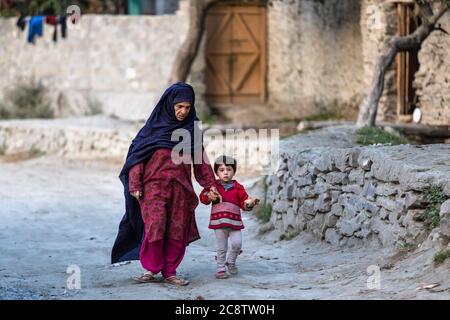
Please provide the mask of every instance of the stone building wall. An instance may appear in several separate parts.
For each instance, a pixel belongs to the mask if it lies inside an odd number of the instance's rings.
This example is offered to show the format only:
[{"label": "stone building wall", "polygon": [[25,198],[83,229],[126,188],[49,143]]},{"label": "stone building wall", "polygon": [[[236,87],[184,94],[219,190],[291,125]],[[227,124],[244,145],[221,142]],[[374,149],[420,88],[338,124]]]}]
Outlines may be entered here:
[{"label": "stone building wall", "polygon": [[[363,95],[371,83],[376,62],[386,40],[391,36],[396,34],[397,26],[396,8],[394,4],[383,0],[362,0],[361,13],[362,53],[363,58],[364,72],[362,91]],[[386,73],[385,78],[385,88],[381,97],[377,117],[377,121],[395,121],[397,116],[396,113],[397,90],[396,81],[396,64],[395,60]]]},{"label": "stone building wall", "polygon": [[364,72],[362,40],[360,28],[360,1],[322,1],[300,0],[291,1],[283,0],[270,0],[268,6],[268,92],[269,102],[277,108],[290,110],[293,117],[299,118],[322,113],[344,112],[355,111],[360,103]]},{"label": "stone building wall", "polygon": [[[428,233],[424,223],[417,221],[429,204],[423,191],[434,185],[440,186],[447,197],[450,197],[450,145],[435,145],[413,146],[414,145],[360,147],[353,144],[351,138],[354,129],[333,128],[310,134],[292,137],[281,143],[281,164],[276,174],[268,177],[268,189],[267,198],[273,207],[271,222],[280,233],[295,235],[302,232],[309,232],[317,237],[335,245],[348,245],[369,244],[387,246],[421,242]],[[441,209],[441,226],[443,233],[449,234],[449,200]]]},{"label": "stone building wall", "polygon": [[[423,43],[422,48],[419,52],[419,57],[420,69],[415,75],[414,86],[419,97],[419,106],[422,112],[422,123],[438,125],[450,125],[450,63],[449,59],[450,45],[450,37],[444,33],[438,32],[433,32]],[[442,27],[446,30],[450,30],[450,12],[447,12],[440,20]]]},{"label": "stone building wall", "polygon": [[147,119],[166,86],[175,55],[186,35],[187,27],[187,16],[183,11],[176,15],[146,16],[83,15],[79,29],[68,30],[68,39],[61,39],[56,43],[52,42],[53,27],[44,25],[44,37],[37,39],[35,46],[26,43],[27,29],[21,34],[15,24],[16,18],[0,19],[0,95],[4,94],[8,88],[12,88],[18,82],[33,79],[40,81],[50,89],[50,97],[58,116],[89,114],[93,105],[101,105],[103,113],[125,119],[136,120]]}]

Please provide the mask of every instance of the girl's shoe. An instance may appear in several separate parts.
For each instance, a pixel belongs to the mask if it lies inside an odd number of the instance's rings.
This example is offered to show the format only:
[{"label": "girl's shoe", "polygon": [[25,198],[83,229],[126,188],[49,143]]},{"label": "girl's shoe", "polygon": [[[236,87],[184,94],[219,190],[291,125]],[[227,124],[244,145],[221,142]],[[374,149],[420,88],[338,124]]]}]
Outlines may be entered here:
[{"label": "girl's shoe", "polygon": [[238,269],[236,265],[235,264],[231,264],[227,263],[227,265],[226,263],[228,271],[231,275],[235,275],[238,274]]},{"label": "girl's shoe", "polygon": [[215,276],[218,279],[225,279],[229,278],[229,275],[224,271],[218,271]]},{"label": "girl's shoe", "polygon": [[172,277],[165,278],[165,281],[171,284],[182,286],[185,286],[189,284],[189,281],[185,279],[177,277],[178,276],[170,276]]}]

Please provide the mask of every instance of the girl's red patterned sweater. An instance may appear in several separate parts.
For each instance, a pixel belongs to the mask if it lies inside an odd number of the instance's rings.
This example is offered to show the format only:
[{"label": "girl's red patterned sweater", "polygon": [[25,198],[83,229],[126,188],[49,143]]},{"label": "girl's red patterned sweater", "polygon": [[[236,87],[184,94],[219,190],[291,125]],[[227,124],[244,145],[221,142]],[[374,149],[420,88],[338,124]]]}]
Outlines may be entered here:
[{"label": "girl's red patterned sweater", "polygon": [[[222,202],[213,203],[211,210],[209,229],[217,229],[225,227],[229,227],[236,230],[243,229],[244,227],[241,217],[241,209],[245,211],[251,211],[245,205],[244,201],[249,197],[244,187],[235,180],[233,180],[233,187],[227,191],[222,184],[220,180],[215,180],[215,185],[222,198]],[[200,196],[200,200],[202,203],[207,205],[211,203],[207,195],[209,188],[202,189]]]}]

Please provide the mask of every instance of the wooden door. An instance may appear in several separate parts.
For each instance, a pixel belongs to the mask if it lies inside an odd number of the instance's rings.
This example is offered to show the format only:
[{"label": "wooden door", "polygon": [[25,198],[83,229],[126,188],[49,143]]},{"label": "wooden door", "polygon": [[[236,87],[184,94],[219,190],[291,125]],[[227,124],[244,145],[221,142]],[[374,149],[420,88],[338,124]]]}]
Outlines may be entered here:
[{"label": "wooden door", "polygon": [[255,102],[265,102],[266,46],[266,13],[264,7],[256,6],[248,6],[218,5],[210,9],[206,21],[206,93],[205,98],[210,103],[223,103],[227,104]]},{"label": "wooden door", "polygon": [[[417,97],[413,87],[414,75],[419,69],[418,52],[416,49],[408,52],[399,52],[397,55],[397,116],[412,114],[412,113],[417,102]],[[405,36],[414,32],[420,25],[420,19],[414,17],[414,3],[409,3],[399,2],[397,5],[397,32],[398,36]]]}]

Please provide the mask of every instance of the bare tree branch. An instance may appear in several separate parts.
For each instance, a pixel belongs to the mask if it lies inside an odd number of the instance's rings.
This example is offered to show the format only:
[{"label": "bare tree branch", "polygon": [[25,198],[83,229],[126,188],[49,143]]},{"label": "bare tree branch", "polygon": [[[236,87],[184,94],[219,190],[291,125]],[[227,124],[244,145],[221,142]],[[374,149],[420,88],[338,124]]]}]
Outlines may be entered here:
[{"label": "bare tree branch", "polygon": [[185,82],[189,74],[193,62],[197,54],[204,31],[205,27],[205,22],[207,13],[210,7],[218,1],[216,0],[189,0],[189,26],[187,36],[184,42],[181,46],[177,54],[174,62],[169,80],[169,84],[180,81]]},{"label": "bare tree branch", "polygon": [[423,18],[423,22],[419,28],[409,35],[401,37],[396,36],[391,38],[385,44],[377,61],[372,81],[367,94],[361,104],[357,122],[357,126],[374,126],[379,103],[382,94],[384,89],[384,79],[386,71],[394,60],[397,53],[406,51],[419,50],[423,42],[434,30],[446,31],[436,24],[449,8],[449,3],[446,1],[442,3],[437,13],[431,16],[428,16],[433,13],[429,1],[421,0],[415,0],[416,4],[419,5]]}]

